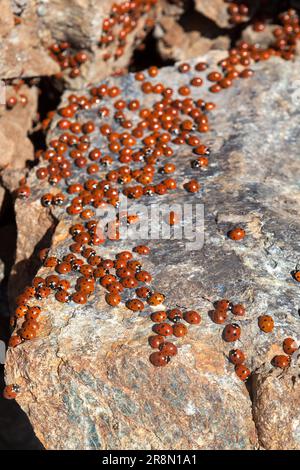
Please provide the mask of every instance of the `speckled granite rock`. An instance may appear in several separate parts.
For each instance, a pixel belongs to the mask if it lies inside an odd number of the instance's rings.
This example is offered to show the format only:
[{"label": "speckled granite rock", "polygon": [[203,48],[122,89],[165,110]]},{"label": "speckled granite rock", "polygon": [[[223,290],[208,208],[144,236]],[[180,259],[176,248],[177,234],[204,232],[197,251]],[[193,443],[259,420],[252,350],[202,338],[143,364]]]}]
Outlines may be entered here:
[{"label": "speckled granite rock", "polygon": [[[196,197],[196,201],[205,205],[205,243],[202,249],[186,252],[184,241],[156,240],[146,243],[153,249],[143,264],[154,276],[154,286],[166,294],[166,307],[178,305],[199,310],[203,318],[200,327],[191,327],[189,335],[177,342],[179,353],[167,367],[156,369],[148,362],[149,348],[147,341],[152,325],[148,318],[149,310],[143,315],[133,314],[122,305],[114,309],[107,306],[103,295],[93,295],[85,306],[59,304],[50,298],[42,304],[41,331],[39,338],[8,351],[6,367],[6,383],[19,383],[22,388],[17,400],[29,417],[38,437],[47,449],[256,449],[299,448],[299,419],[294,413],[299,394],[299,380],[294,381],[292,390],[289,377],[300,373],[295,359],[282,382],[270,363],[274,355],[280,353],[283,339],[289,335],[299,340],[299,287],[290,274],[299,261],[299,183],[300,169],[298,153],[300,115],[297,100],[299,89],[299,62],[289,63],[274,58],[267,62],[255,65],[256,74],[250,79],[237,81],[234,87],[212,98],[218,105],[211,118],[211,131],[202,139],[212,150],[209,168],[198,176],[203,189]],[[247,315],[239,321],[242,328],[241,340],[238,344],[245,352],[254,377],[249,384],[251,394],[235,375],[226,357],[232,345],[222,342],[222,326],[211,323],[208,313],[216,300],[223,297],[246,304]],[[51,253],[60,257],[65,254],[70,220],[60,208],[54,214],[59,221],[52,240]],[[187,170],[185,157],[190,157],[190,149],[182,145],[174,157],[179,185],[195,174],[195,170]],[[160,70],[157,79],[174,87],[186,82],[189,74],[178,74],[171,67]],[[19,236],[24,238],[22,215],[30,211],[32,225],[40,211],[37,201],[30,199],[17,207],[20,212]],[[257,318],[263,313],[270,313],[276,322],[274,332],[267,335],[258,329]],[[135,246],[136,241],[107,242],[100,252],[106,257],[118,251]],[[120,83],[130,97],[143,98],[131,75],[112,82]],[[237,243],[228,239],[225,234],[234,224],[242,224],[248,234],[243,242]],[[163,198],[163,202],[196,202],[194,197],[180,189],[176,194]],[[37,182],[33,173],[28,179],[36,200],[47,189],[47,184]],[[222,53],[211,53],[203,59],[215,64],[222,57]],[[204,87],[195,91],[195,96],[211,100],[211,96]],[[293,418],[292,425],[281,435],[278,430]],[[47,274],[47,268],[41,268],[39,274]],[[152,205],[162,201],[154,196]],[[151,103],[152,95],[147,95],[147,104]],[[92,140],[100,148],[103,142]],[[292,396],[291,400],[284,394],[285,390]],[[94,116],[93,112],[87,112],[86,117]],[[95,132],[92,139],[100,139]]]}]

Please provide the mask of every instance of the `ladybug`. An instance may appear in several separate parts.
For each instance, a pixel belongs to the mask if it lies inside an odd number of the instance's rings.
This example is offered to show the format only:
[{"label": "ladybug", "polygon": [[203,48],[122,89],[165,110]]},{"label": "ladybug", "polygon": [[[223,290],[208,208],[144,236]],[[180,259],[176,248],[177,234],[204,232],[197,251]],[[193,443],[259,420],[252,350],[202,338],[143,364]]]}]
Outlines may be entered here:
[{"label": "ladybug", "polygon": [[232,240],[238,241],[243,239],[244,238],[245,238],[246,233],[244,229],[240,227],[236,227],[228,232],[228,237]]},{"label": "ladybug", "polygon": [[268,315],[263,315],[258,318],[258,325],[261,331],[268,333],[272,332],[274,328],[274,321],[272,317]]},{"label": "ladybug", "polygon": [[32,287],[26,287],[23,292],[23,294],[29,298],[35,297],[34,296],[36,292],[36,289],[35,288],[31,286]]},{"label": "ladybug", "polygon": [[89,280],[84,278],[83,279],[81,278],[82,280],[76,284],[76,289],[77,291],[87,295],[89,295],[94,292],[95,288],[94,284],[93,282],[89,282]]},{"label": "ladybug", "polygon": [[284,339],[283,344],[283,349],[286,354],[291,355],[298,349],[298,346],[296,342],[293,338],[287,337],[289,338]]},{"label": "ladybug", "polygon": [[83,264],[80,268],[79,271],[83,276],[87,278],[91,278],[93,275],[94,271],[93,267],[87,264]]},{"label": "ladybug", "polygon": [[132,261],[128,261],[127,266],[130,270],[131,269],[136,272],[140,272],[142,267],[142,266],[139,262],[135,260],[130,260]]},{"label": "ladybug", "polygon": [[153,352],[149,357],[149,359],[152,364],[153,365],[157,367],[162,367],[167,365],[169,361],[169,358],[160,352]]},{"label": "ladybug", "polygon": [[28,311],[28,306],[24,304],[20,304],[22,305],[18,305],[15,310],[15,316],[18,318],[24,317],[27,313]]},{"label": "ladybug", "polygon": [[184,189],[188,192],[194,193],[198,192],[200,188],[200,184],[195,180],[194,179],[184,184]]},{"label": "ladybug", "polygon": [[182,311],[177,308],[176,308],[168,311],[168,319],[174,323],[176,324],[182,320],[183,316]]},{"label": "ladybug", "polygon": [[14,384],[10,385],[8,385],[4,388],[3,393],[3,397],[6,399],[15,399],[20,391],[20,387],[18,385]]},{"label": "ladybug", "polygon": [[173,328],[170,324],[166,323],[161,323],[159,324],[155,324],[153,327],[153,331],[159,335],[162,336],[169,336],[173,334]]},{"label": "ladybug", "polygon": [[71,298],[75,303],[82,304],[86,304],[87,302],[87,295],[84,293],[80,291],[72,294]]},{"label": "ladybug", "polygon": [[245,307],[241,304],[235,304],[237,305],[233,305],[231,309],[232,313],[237,316],[244,316],[245,314]]},{"label": "ladybug", "polygon": [[45,280],[41,277],[38,276],[34,278],[32,282],[33,287],[38,288],[46,286],[46,284]]},{"label": "ladybug", "polygon": [[132,250],[141,255],[148,255],[150,252],[150,248],[148,246],[144,245],[139,245],[137,246]]},{"label": "ladybug", "polygon": [[186,335],[188,331],[187,327],[184,324],[180,323],[176,323],[173,327],[173,332],[174,336],[178,337],[182,337]]},{"label": "ladybug", "polygon": [[294,272],[293,275],[294,279],[298,282],[300,282],[300,271],[298,270]]},{"label": "ladybug", "polygon": [[121,296],[117,294],[116,294],[108,293],[110,294],[106,294],[105,299],[108,304],[113,307],[118,306],[121,301]]},{"label": "ladybug", "polygon": [[224,310],[226,311],[230,308],[231,304],[231,302],[227,299],[222,299],[218,301],[217,301],[216,305],[216,309],[220,310]]},{"label": "ladybug", "polygon": [[192,324],[199,324],[201,321],[201,317],[199,313],[195,311],[188,311],[184,313],[184,319],[187,323]]},{"label": "ladybug", "polygon": [[142,301],[138,299],[131,299],[126,302],[126,307],[131,310],[134,311],[141,311],[144,309],[144,305]]},{"label": "ladybug", "polygon": [[154,335],[156,336],[150,336],[148,339],[149,344],[153,349],[157,349],[163,344],[165,340],[163,336],[159,335]]},{"label": "ladybug", "polygon": [[107,290],[112,294],[117,294],[121,293],[124,289],[123,285],[120,282],[116,281],[107,286]]},{"label": "ladybug", "polygon": [[58,284],[57,287],[58,290],[68,290],[70,287],[70,282],[68,280],[64,279],[60,279]]},{"label": "ladybug", "polygon": [[240,338],[241,332],[241,330],[238,324],[233,323],[231,324],[226,325],[223,331],[223,339],[227,342],[232,342],[236,341]]},{"label": "ladybug", "polygon": [[35,320],[39,316],[41,312],[41,308],[38,306],[33,306],[28,308],[28,312],[26,314],[26,319],[29,320]]},{"label": "ladybug", "polygon": [[[109,274],[109,271],[102,267],[98,267],[94,270],[93,275],[95,279],[104,277],[105,276]],[[112,282],[114,282],[113,280]]]},{"label": "ladybug", "polygon": [[123,278],[132,277],[135,275],[135,272],[132,270],[126,267],[122,268],[117,269],[116,273],[119,278]]},{"label": "ladybug", "polygon": [[237,365],[242,364],[245,360],[245,355],[242,350],[236,349],[234,349],[229,352],[229,359],[232,364]]},{"label": "ladybug", "polygon": [[36,336],[36,330],[31,328],[27,326],[26,328],[21,328],[20,332],[20,336],[24,339],[27,340],[31,340],[35,338]]},{"label": "ladybug", "polygon": [[147,301],[149,305],[153,305],[154,306],[159,305],[163,303],[165,299],[165,296],[162,294],[158,292],[154,292],[148,297]]},{"label": "ladybug", "polygon": [[151,320],[156,323],[160,323],[165,321],[167,318],[167,313],[164,311],[156,311],[158,312],[153,312],[151,315]]},{"label": "ladybug", "polygon": [[223,324],[226,320],[228,315],[226,311],[227,310],[221,310],[217,309],[213,311],[212,311],[210,315],[212,321],[217,324]]},{"label": "ladybug", "polygon": [[110,284],[116,281],[117,281],[117,277],[111,274],[108,274],[104,276],[100,279],[101,286],[106,287]]},{"label": "ladybug", "polygon": [[163,342],[159,347],[160,350],[162,354],[168,357],[177,355],[177,349],[176,345],[170,342]]},{"label": "ladybug", "polygon": [[71,266],[73,271],[78,272],[79,272],[84,263],[85,262],[81,259],[76,259],[72,261],[71,262]]},{"label": "ladybug", "polygon": [[128,276],[128,277],[121,279],[121,283],[123,287],[131,289],[136,288],[138,285],[138,281],[132,276]]},{"label": "ladybug", "polygon": [[26,320],[22,325],[22,329],[30,329],[36,331],[38,330],[40,325],[39,324],[36,320]]},{"label": "ladybug", "polygon": [[50,288],[46,287],[39,287],[36,291],[36,298],[39,300],[41,300],[48,297],[51,293],[51,292]]},{"label": "ladybug", "polygon": [[135,290],[137,296],[144,299],[147,299],[150,294],[151,294],[151,290],[149,288],[145,287],[140,287]]},{"label": "ladybug", "polygon": [[63,303],[69,303],[71,301],[71,297],[69,293],[65,290],[60,290],[55,293],[55,299],[60,302]]},{"label": "ladybug", "polygon": [[119,253],[116,256],[117,259],[124,259],[128,261],[128,260],[132,259],[133,256],[131,252],[127,251],[124,251]]},{"label": "ladybug", "polygon": [[42,206],[47,207],[51,206],[53,199],[53,198],[52,194],[48,193],[47,193],[42,196],[41,201]]},{"label": "ladybug", "polygon": [[272,363],[274,366],[282,369],[286,369],[290,364],[290,357],[285,355],[277,355],[273,358]]},{"label": "ladybug", "polygon": [[53,200],[52,201],[53,205],[57,206],[61,206],[63,205],[65,200],[65,196],[61,193],[59,193],[53,196]]},{"label": "ladybug", "polygon": [[70,271],[71,273],[72,268],[71,264],[66,262],[61,262],[57,265],[56,266],[56,270],[59,274],[63,274],[64,275],[69,273]]},{"label": "ladybug", "polygon": [[22,343],[22,339],[20,335],[12,335],[9,340],[8,345],[8,346],[13,348],[17,346]]},{"label": "ladybug", "polygon": [[48,275],[45,280],[46,284],[46,286],[52,289],[57,289],[60,278],[56,275]]},{"label": "ladybug", "polygon": [[138,272],[135,274],[135,278],[140,282],[149,283],[152,281],[152,278],[151,274],[146,271],[142,270],[143,271]]},{"label": "ladybug", "polygon": [[251,373],[249,369],[243,364],[237,364],[235,367],[235,371],[236,375],[240,378],[241,381],[246,381],[250,375]]},{"label": "ladybug", "polygon": [[49,257],[43,262],[45,263],[43,263],[45,267],[48,267],[55,268],[59,262],[59,260],[55,257]]},{"label": "ladybug", "polygon": [[16,197],[20,199],[27,199],[30,195],[31,191],[29,187],[30,186],[23,185],[18,188],[16,192]]}]

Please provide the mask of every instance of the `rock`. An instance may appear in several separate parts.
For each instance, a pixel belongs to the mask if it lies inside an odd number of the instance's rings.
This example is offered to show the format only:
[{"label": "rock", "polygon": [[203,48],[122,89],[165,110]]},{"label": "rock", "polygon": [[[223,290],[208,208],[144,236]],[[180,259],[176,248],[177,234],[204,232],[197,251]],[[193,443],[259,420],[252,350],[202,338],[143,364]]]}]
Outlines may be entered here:
[{"label": "rock", "polygon": [[[24,84],[16,91],[10,86],[6,86],[6,98],[16,97],[17,103],[13,109],[7,110],[2,107],[0,109],[0,135],[1,143],[0,166],[0,171],[6,169],[13,170],[20,169],[24,169],[26,162],[34,159],[34,151],[33,146],[28,137],[28,133],[32,128],[37,115],[38,91],[37,86],[29,87]],[[23,94],[27,99],[27,103],[24,107],[20,101]]]},{"label": "rock", "polygon": [[276,370],[270,371],[266,366],[258,370],[254,377],[254,384],[253,411],[260,443],[263,447],[278,450],[299,450],[300,446],[300,424],[299,403],[300,397],[299,370],[299,354],[296,353],[295,366],[284,372]]},{"label": "rock", "polygon": [[268,48],[274,41],[274,37],[272,33],[276,25],[266,24],[264,30],[259,32],[254,31],[251,25],[244,29],[242,33],[242,39],[251,44],[256,44],[263,48]]},{"label": "rock", "polygon": [[[101,36],[103,20],[109,16],[115,1],[90,0],[86,1],[76,0],[71,2],[64,0],[29,0],[23,3],[21,8],[18,2],[12,2],[4,0],[3,20],[0,24],[0,36],[2,40],[0,44],[0,78],[29,77],[60,74],[61,70],[58,64],[49,54],[49,47],[55,42],[68,41],[73,51],[86,50],[90,59],[81,68],[81,76],[73,80],[69,76],[69,69],[63,73],[65,79],[74,87],[83,86],[86,80],[93,82],[108,76],[112,71],[121,69],[128,66],[133,51],[143,38],[148,27],[158,8],[155,1],[136,18],[134,28],[127,36],[123,54],[119,56],[114,55],[119,43],[116,38],[112,43],[104,47],[99,48],[99,40]],[[106,61],[102,58],[107,53],[111,53],[111,59]],[[118,37],[118,30],[114,36]]]},{"label": "rock", "polygon": [[219,36],[214,39],[202,36],[199,30],[195,30],[187,32],[179,23],[176,19],[168,15],[162,17],[155,27],[155,36],[158,40],[158,49],[161,55],[164,60],[180,60],[182,61],[206,54],[210,49],[228,50],[230,42],[229,37],[223,36]]},{"label": "rock", "polygon": [[223,1],[225,0],[212,0],[208,2],[204,2],[201,0],[195,0],[195,10],[199,12],[208,18],[212,20],[219,26],[223,28],[233,27],[232,26],[229,21],[230,17],[227,12],[228,4]]},{"label": "rock", "polygon": [[[178,166],[175,175],[179,189],[163,198],[157,196],[143,201],[148,209],[159,208],[161,203],[198,204],[199,216],[197,223],[198,245],[186,246],[192,239],[152,239],[146,241],[152,252],[142,260],[145,268],[153,274],[153,287],[166,294],[165,308],[179,307],[199,310],[202,316],[201,325],[190,327],[188,336],[176,340],[179,352],[166,367],[154,368],[148,360],[150,349],[147,343],[153,325],[148,318],[150,307],[140,314],[130,312],[123,303],[113,309],[105,303],[103,291],[99,286],[85,305],[57,303],[51,296],[41,304],[40,330],[37,338],[8,351],[6,365],[6,383],[21,385],[17,400],[28,416],[38,437],[47,449],[246,449],[299,448],[297,420],[293,421],[297,392],[292,390],[288,377],[282,383],[270,361],[281,349],[283,339],[290,335],[299,341],[299,287],[290,274],[298,263],[299,201],[297,190],[299,179],[298,143],[299,124],[297,79],[299,62],[291,63],[274,58],[252,66],[256,73],[250,80],[236,80],[234,87],[212,97],[205,86],[192,89],[193,97],[215,102],[218,108],[210,114],[210,131],[199,138],[212,149],[208,170],[194,170],[189,167],[192,147],[178,146],[171,160]],[[233,345],[222,340],[222,326],[211,322],[209,312],[220,297],[246,306],[246,316],[237,320],[242,329],[241,341],[235,344],[246,352],[246,363],[253,373],[247,388],[237,377],[227,358]],[[30,237],[30,227],[37,225],[38,201],[42,194],[49,191],[48,182],[38,182],[33,171],[28,178],[33,197],[18,203],[17,213],[26,213],[31,226],[18,225],[19,237]],[[71,216],[67,216],[63,208],[57,208],[51,211],[58,223],[53,235],[50,254],[61,258],[69,252]],[[126,97],[139,99],[143,106],[151,107],[157,96],[143,95],[133,75],[111,80],[107,83],[120,85]],[[189,82],[193,72],[181,74],[171,67],[161,68],[156,80],[174,88]],[[130,238],[105,242],[97,251],[105,258],[113,257],[117,251],[130,249],[141,242]],[[257,319],[263,312],[272,315],[275,321],[275,330],[268,335],[258,330]],[[246,238],[239,242],[231,241],[226,234],[234,225],[242,225],[246,231]],[[182,183],[197,177],[203,189],[194,196],[182,190]],[[193,62],[208,60],[213,71],[224,52],[211,52]],[[106,143],[97,131],[91,134],[92,146],[106,151]],[[82,120],[93,119],[98,130],[101,121],[95,109],[81,114]],[[292,422],[283,434],[271,435],[270,426]],[[300,373],[294,359],[287,377]],[[204,204],[205,243],[202,247],[203,229],[201,215]],[[285,390],[292,394],[292,400],[287,399],[282,408],[282,399]],[[37,273],[44,277],[52,271],[42,267]],[[55,117],[49,139],[57,135]],[[82,174],[79,169],[74,178],[82,183]],[[72,283],[77,274],[67,277]],[[115,122],[113,130],[120,130]]]}]

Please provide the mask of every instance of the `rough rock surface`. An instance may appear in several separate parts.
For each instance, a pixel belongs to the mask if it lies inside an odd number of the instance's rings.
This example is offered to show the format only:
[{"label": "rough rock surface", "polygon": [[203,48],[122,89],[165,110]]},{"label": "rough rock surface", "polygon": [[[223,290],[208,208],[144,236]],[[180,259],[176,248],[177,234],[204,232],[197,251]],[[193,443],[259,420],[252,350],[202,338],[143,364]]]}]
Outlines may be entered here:
[{"label": "rough rock surface", "polygon": [[[108,15],[113,4],[123,2],[111,0],[90,0],[86,1],[76,0],[28,0],[20,4],[18,1],[2,0],[1,4],[2,12],[0,26],[0,78],[29,77],[35,76],[52,75],[59,73],[61,67],[49,56],[48,49],[53,42],[68,41],[75,50],[85,49],[90,53],[90,60],[81,68],[82,76],[75,80],[70,80],[76,88],[83,84],[83,80],[96,81],[109,75],[113,70],[127,66],[134,49],[143,34],[146,20],[152,17],[158,7],[154,6],[150,12],[145,14],[139,19],[133,32],[128,35],[124,53],[117,61],[114,56],[107,62],[102,61],[105,50],[98,47],[99,39],[102,32],[102,22]],[[107,49],[114,50],[113,44]]]},{"label": "rough rock surface", "polygon": [[[37,114],[38,94],[38,90],[35,86],[29,87],[26,85],[22,85],[17,92],[10,86],[6,86],[6,98],[15,97],[18,101],[14,109],[6,110],[4,106],[0,106],[0,139],[1,143],[0,162],[0,171],[6,169],[13,170],[25,168],[26,161],[31,161],[34,157],[34,151],[33,146],[27,135],[33,126],[33,122],[36,118]],[[28,99],[26,106],[22,105],[19,98],[23,95]]]},{"label": "rough rock surface", "polygon": [[[149,349],[147,341],[152,325],[148,318],[149,310],[143,315],[132,313],[123,306],[113,309],[107,306],[103,295],[93,295],[85,306],[59,304],[50,298],[42,304],[41,331],[38,338],[7,352],[6,383],[18,383],[22,388],[17,400],[28,416],[38,437],[47,449],[254,449],[262,446],[267,449],[299,448],[300,417],[295,415],[295,406],[299,407],[299,369],[294,358],[292,368],[286,372],[282,381],[269,362],[275,354],[280,354],[283,339],[289,335],[299,340],[299,287],[290,274],[299,261],[298,235],[299,231],[299,167],[298,150],[300,115],[296,99],[299,62],[290,64],[274,58],[267,62],[255,65],[256,74],[250,80],[238,80],[233,88],[212,98],[218,105],[211,118],[211,130],[202,140],[211,147],[210,167],[198,176],[203,189],[196,197],[197,202],[205,205],[205,243],[202,249],[187,251],[183,240],[147,240],[152,252],[143,264],[154,276],[154,286],[166,294],[166,307],[178,305],[199,310],[203,318],[200,327],[191,327],[188,336],[177,341],[179,353],[167,367],[155,369],[148,361]],[[235,375],[226,357],[232,346],[222,340],[222,326],[211,323],[208,313],[217,299],[226,297],[245,304],[248,313],[239,322],[242,328],[241,341],[236,345],[244,350],[254,377],[249,384],[251,394]],[[52,240],[51,253],[61,257],[66,253],[69,221],[60,208],[54,214],[59,220]],[[195,175],[195,170],[186,170],[186,157],[191,157],[189,147],[181,146],[174,156],[179,184]],[[188,74],[177,74],[173,68],[161,69],[157,79],[173,87],[187,82]],[[257,317],[267,312],[275,318],[275,332],[266,335],[257,328]],[[136,241],[124,240],[117,243],[107,242],[100,252],[105,256],[137,245]],[[144,99],[131,75],[119,80],[127,96]],[[228,240],[226,232],[235,224],[243,224],[247,233],[245,240],[239,243]],[[163,198],[163,203],[195,203],[195,197],[180,189],[176,194]],[[17,211],[32,210],[31,217],[34,222],[34,207],[39,215],[38,202],[31,199],[18,205]],[[37,182],[33,173],[29,180],[37,200],[48,187]],[[212,53],[202,59],[214,64],[222,57],[221,53]],[[211,95],[203,87],[195,92],[195,96],[211,100]],[[293,420],[286,433],[280,432],[292,416]],[[95,147],[103,145],[95,132]],[[151,201],[156,207],[162,200],[156,197]],[[18,227],[20,237],[25,235],[21,223]],[[49,271],[43,267],[38,273],[45,276]],[[147,95],[148,104],[154,98]]]},{"label": "rough rock surface", "polygon": [[186,60],[206,54],[210,49],[228,50],[230,42],[229,37],[223,36],[218,36],[215,40],[201,35],[200,31],[196,29],[188,32],[180,25],[176,18],[168,15],[166,15],[161,17],[155,28],[155,36],[158,41],[158,49],[161,55],[164,60]]}]

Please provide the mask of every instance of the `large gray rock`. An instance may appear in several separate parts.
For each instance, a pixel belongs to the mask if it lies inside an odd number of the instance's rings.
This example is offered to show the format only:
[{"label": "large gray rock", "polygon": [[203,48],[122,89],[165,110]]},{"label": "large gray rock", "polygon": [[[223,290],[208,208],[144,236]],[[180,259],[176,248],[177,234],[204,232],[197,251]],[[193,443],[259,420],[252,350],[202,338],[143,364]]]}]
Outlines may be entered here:
[{"label": "large gray rock", "polygon": [[[218,106],[211,116],[211,131],[200,139],[211,147],[210,165],[207,171],[192,170],[187,163],[192,158],[190,147],[183,145],[176,149],[173,159],[177,165],[176,176],[179,190],[164,198],[155,197],[146,204],[199,202],[205,206],[205,242],[203,248],[188,251],[184,240],[154,240],[147,242],[152,252],[142,263],[154,276],[154,286],[166,295],[166,307],[178,305],[199,310],[202,315],[202,325],[191,327],[187,337],[176,341],[180,353],[164,368],[154,368],[148,361],[150,350],[147,341],[152,325],[148,317],[151,309],[140,315],[131,312],[122,304],[114,310],[105,303],[103,290],[99,287],[84,306],[59,304],[51,297],[42,303],[41,328],[38,338],[8,351],[6,367],[6,382],[19,384],[21,388],[17,401],[27,414],[38,437],[47,449],[254,449],[260,446],[267,449],[298,448],[300,419],[294,410],[299,408],[299,368],[294,357],[291,369],[284,371],[286,389],[270,362],[275,354],[282,354],[282,340],[289,335],[299,340],[299,287],[290,274],[299,260],[299,198],[298,187],[300,172],[298,149],[300,116],[299,111],[299,62],[289,63],[274,58],[267,62],[255,65],[255,74],[250,80],[237,80],[234,87],[212,97]],[[237,378],[226,356],[233,345],[222,341],[222,326],[212,323],[208,314],[216,300],[226,297],[245,304],[247,313],[239,322],[242,329],[241,340],[234,345],[245,350],[247,364],[253,373],[248,388]],[[60,208],[53,212],[59,222],[52,238],[51,253],[61,258],[67,252],[70,241],[68,233],[71,221]],[[33,197],[17,206],[20,213],[31,210],[31,224],[35,223],[35,213],[40,216],[38,198],[49,189],[47,183],[38,183],[33,172],[29,178]],[[150,106],[156,97],[142,95],[130,74],[119,80],[111,79],[110,83],[120,83],[126,97],[143,99],[143,106]],[[173,68],[163,68],[156,79],[173,87],[187,83],[190,74],[180,74]],[[105,257],[137,245],[136,241],[122,240],[117,243],[107,241],[98,251]],[[257,318],[263,313],[271,314],[275,321],[274,333],[266,334],[258,329]],[[182,183],[196,176],[202,185],[202,191],[195,196],[182,191]],[[227,231],[234,225],[243,225],[247,237],[239,243],[226,238]],[[213,100],[206,87],[193,89],[193,97]],[[222,53],[212,53],[203,58],[213,65],[222,58]],[[94,146],[106,147],[96,131],[92,136]],[[88,111],[82,120],[93,118],[99,128],[100,118]],[[287,397],[283,408],[281,402],[285,390],[293,395],[292,401]],[[282,436],[279,431],[292,419],[292,424]],[[48,275],[49,269],[41,268],[38,275]],[[18,228],[21,237],[23,228],[21,222]],[[49,140],[57,133],[53,128]],[[79,171],[75,179],[83,180]]]}]

